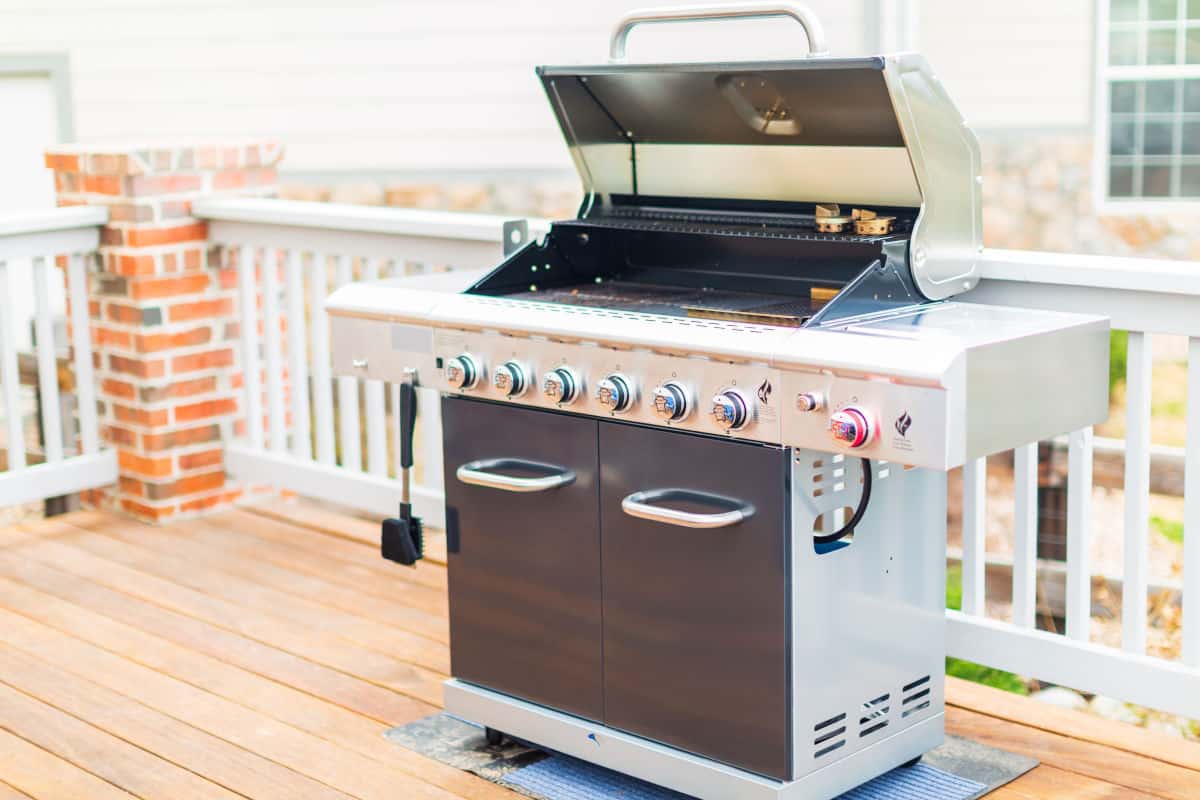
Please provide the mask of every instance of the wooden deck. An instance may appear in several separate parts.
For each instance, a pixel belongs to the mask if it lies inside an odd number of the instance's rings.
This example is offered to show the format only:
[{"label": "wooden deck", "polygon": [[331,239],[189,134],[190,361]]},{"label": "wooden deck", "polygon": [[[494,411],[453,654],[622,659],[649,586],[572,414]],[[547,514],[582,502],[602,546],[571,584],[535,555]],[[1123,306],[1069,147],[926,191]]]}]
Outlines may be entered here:
[{"label": "wooden deck", "polygon": [[[0,532],[0,800],[19,798],[407,798],[498,800],[517,795],[393,745],[381,737],[386,728],[428,715],[438,707],[448,663],[444,552],[412,571],[391,566],[377,558],[374,525],[304,505],[275,505],[155,528],[104,512],[81,512]],[[1039,759],[1042,766],[992,795],[996,798],[1200,798],[1200,747],[958,681],[949,682],[949,731]]]}]

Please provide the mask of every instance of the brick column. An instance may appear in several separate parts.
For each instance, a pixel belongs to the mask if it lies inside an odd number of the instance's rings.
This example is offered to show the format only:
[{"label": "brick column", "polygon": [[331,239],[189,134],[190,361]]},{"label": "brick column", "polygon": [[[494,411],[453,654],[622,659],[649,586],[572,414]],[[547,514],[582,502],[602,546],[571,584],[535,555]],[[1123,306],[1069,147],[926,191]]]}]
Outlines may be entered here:
[{"label": "brick column", "polygon": [[208,245],[206,223],[191,216],[191,200],[201,196],[267,196],[277,193],[276,165],[283,152],[277,143],[263,141],[175,147],[63,146],[46,152],[46,165],[54,170],[59,205],[102,204],[110,210],[110,223],[103,229],[98,264],[88,280],[102,437],[118,450],[119,480],[114,499],[124,511],[154,521],[211,510],[236,499],[241,490],[226,480],[223,464],[222,432],[233,428],[241,402],[238,366],[236,273]]}]

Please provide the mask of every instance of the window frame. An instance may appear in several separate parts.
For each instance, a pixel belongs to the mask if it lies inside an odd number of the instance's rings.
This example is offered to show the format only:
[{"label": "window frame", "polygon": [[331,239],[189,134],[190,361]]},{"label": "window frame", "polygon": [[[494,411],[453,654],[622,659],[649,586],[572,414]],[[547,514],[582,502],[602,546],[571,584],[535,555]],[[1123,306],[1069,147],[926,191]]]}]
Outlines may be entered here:
[{"label": "window frame", "polygon": [[[1099,0],[1095,4],[1095,25],[1093,119],[1093,150],[1092,179],[1093,205],[1098,213],[1108,215],[1194,214],[1200,211],[1200,196],[1151,198],[1147,197],[1115,198],[1109,196],[1110,144],[1111,113],[1110,108],[1111,86],[1114,81],[1126,80],[1185,79],[1200,78],[1200,64],[1138,65],[1109,65],[1110,8],[1111,0]],[[1139,48],[1144,49],[1146,40],[1140,36]],[[1186,47],[1186,36],[1177,47]],[[1139,16],[1139,24],[1145,24],[1146,18]],[[1150,0],[1140,0],[1142,7]],[[1140,60],[1145,61],[1143,51]]]}]

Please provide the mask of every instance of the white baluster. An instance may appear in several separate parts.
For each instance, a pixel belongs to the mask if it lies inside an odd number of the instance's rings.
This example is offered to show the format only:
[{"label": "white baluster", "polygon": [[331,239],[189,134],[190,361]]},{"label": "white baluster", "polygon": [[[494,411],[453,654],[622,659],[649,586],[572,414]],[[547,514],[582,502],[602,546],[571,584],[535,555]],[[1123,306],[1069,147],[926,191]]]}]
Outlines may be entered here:
[{"label": "white baluster", "polygon": [[36,315],[35,323],[39,394],[46,461],[50,463],[61,461],[63,457],[63,449],[56,353],[53,332],[53,323],[49,302],[49,282],[55,269],[52,259],[37,257],[32,261],[33,271]]},{"label": "white baluster", "polygon": [[1091,618],[1090,515],[1093,480],[1093,429],[1089,427],[1069,434],[1069,444],[1067,502],[1067,568],[1066,591],[1066,634],[1071,638],[1085,641],[1089,639]]},{"label": "white baluster", "polygon": [[1035,627],[1037,568],[1036,550],[1037,538],[1037,481],[1038,443],[1034,442],[1014,449],[1014,507],[1012,612],[1014,625],[1030,628]]},{"label": "white baluster", "polygon": [[[358,379],[352,376],[339,376],[337,380],[339,415],[339,436],[341,444],[342,466],[357,471],[362,471],[362,462],[359,417],[360,413],[359,406]],[[347,255],[339,255],[337,259],[336,282],[337,288],[353,281],[351,258]]]},{"label": "white baluster", "polygon": [[239,247],[238,285],[243,378],[244,382],[246,431],[249,446],[260,451],[264,445],[259,356],[258,319],[256,293],[255,264],[256,248],[244,244]]},{"label": "white baluster", "polygon": [[279,263],[277,249],[268,246],[263,248],[263,307],[265,363],[268,425],[270,448],[273,452],[282,453],[287,449],[287,431],[284,401],[284,374],[280,325],[279,296],[280,287],[278,275]]},{"label": "white baluster", "polygon": [[1149,463],[1151,396],[1152,344],[1151,335],[1130,330],[1128,337],[1126,392],[1127,413],[1124,493],[1125,497],[1125,541],[1122,610],[1122,646],[1127,652],[1145,654],[1147,638],[1148,534],[1149,500]]},{"label": "white baluster", "polygon": [[99,443],[92,346],[90,334],[90,323],[86,268],[82,254],[75,253],[69,256],[67,289],[69,294],[72,333],[73,361],[79,410],[81,450],[85,454],[98,453]]},{"label": "white baluster", "polygon": [[1183,661],[1194,667],[1200,667],[1200,337],[1193,337],[1189,339],[1188,362],[1187,417],[1188,430],[1186,446],[1185,485],[1183,592]]},{"label": "white baluster", "polygon": [[311,459],[312,451],[308,378],[308,358],[306,336],[306,317],[302,252],[296,248],[288,252],[286,273],[289,376],[291,384],[292,434],[292,452],[298,458],[306,460]]},{"label": "white baluster", "polygon": [[979,458],[964,464],[962,476],[962,612],[973,615],[985,615],[986,561],[986,509],[987,505],[986,458]]},{"label": "white baluster", "polygon": [[[367,379],[364,383],[364,390],[367,436],[367,452],[368,472],[377,475],[386,475],[388,467],[387,460],[387,438],[384,384],[378,380]],[[372,257],[365,259],[363,269],[363,281],[377,280],[380,273],[380,259]]]},{"label": "white baluster", "polygon": [[327,256],[322,253],[314,253],[311,289],[311,317],[312,389],[316,432],[317,458],[321,464],[334,465],[336,460],[331,376],[329,326],[325,303],[327,296]]},{"label": "white baluster", "polygon": [[[21,470],[27,465],[19,387],[19,372],[14,339],[14,320],[6,316],[5,311],[11,307],[8,303],[0,302],[0,379],[3,385],[7,434],[7,471]],[[0,297],[7,298],[12,297],[7,263],[0,259]]]},{"label": "white baluster", "polygon": [[441,396],[436,388],[424,387],[417,390],[417,411],[414,450],[414,460],[420,468],[420,485],[428,490],[440,493],[444,487],[442,439],[441,434]]}]

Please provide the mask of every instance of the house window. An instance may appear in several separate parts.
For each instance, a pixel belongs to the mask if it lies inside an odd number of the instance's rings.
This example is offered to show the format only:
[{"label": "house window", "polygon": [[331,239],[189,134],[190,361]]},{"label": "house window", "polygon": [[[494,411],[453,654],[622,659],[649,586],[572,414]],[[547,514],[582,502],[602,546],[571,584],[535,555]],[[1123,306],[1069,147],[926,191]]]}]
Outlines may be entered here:
[{"label": "house window", "polygon": [[1100,77],[1097,101],[1098,183],[1103,189],[1102,201],[1112,205],[1137,203],[1142,209],[1148,204],[1200,200],[1200,0],[1110,0],[1101,3],[1098,45]]}]

